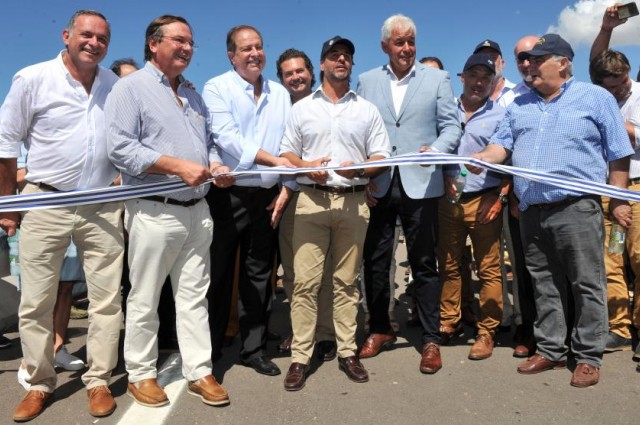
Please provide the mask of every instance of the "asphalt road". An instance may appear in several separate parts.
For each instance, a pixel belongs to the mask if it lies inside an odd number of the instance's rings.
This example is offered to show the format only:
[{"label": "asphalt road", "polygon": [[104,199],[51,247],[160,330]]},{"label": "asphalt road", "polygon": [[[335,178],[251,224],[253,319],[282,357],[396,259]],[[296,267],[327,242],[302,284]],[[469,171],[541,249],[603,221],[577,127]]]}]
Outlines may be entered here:
[{"label": "asphalt road", "polygon": [[[81,372],[60,372],[55,400],[33,424],[188,424],[423,424],[575,424],[640,424],[640,373],[636,373],[631,351],[606,354],[599,384],[591,388],[579,389],[570,386],[571,372],[568,368],[526,377],[515,372],[520,360],[512,357],[511,333],[499,333],[493,357],[481,362],[466,359],[473,339],[473,329],[465,327],[465,335],[442,349],[444,368],[435,375],[423,375],[418,371],[420,338],[419,329],[406,327],[406,297],[401,295],[396,311],[401,328],[395,349],[363,362],[370,374],[370,382],[363,384],[352,383],[338,369],[337,360],[315,365],[304,389],[298,392],[286,392],[283,388],[283,379],[290,361],[276,352],[277,342],[269,342],[268,350],[284,373],[276,377],[263,376],[238,364],[239,340],[225,350],[223,358],[215,365],[214,374],[230,393],[231,405],[220,408],[206,406],[197,398],[187,394],[184,380],[181,376],[179,354],[163,352],[160,361],[160,381],[166,388],[171,402],[169,406],[155,409],[138,406],[126,394],[126,374],[121,360],[114,374],[111,387],[118,404],[116,412],[108,418],[97,419],[88,414],[86,393],[80,379]],[[19,337],[17,333],[8,333],[15,346],[0,351],[0,385],[2,389],[0,404],[0,424],[11,423],[11,413],[24,393],[16,380],[16,371],[20,361]],[[87,320],[71,320],[69,351],[85,359],[84,344]],[[288,333],[288,307],[278,294],[272,317],[271,329],[283,335]],[[404,285],[404,267],[397,270],[398,294],[402,294]],[[362,342],[365,336],[359,331],[358,342]],[[398,256],[404,256],[402,244]]]}]

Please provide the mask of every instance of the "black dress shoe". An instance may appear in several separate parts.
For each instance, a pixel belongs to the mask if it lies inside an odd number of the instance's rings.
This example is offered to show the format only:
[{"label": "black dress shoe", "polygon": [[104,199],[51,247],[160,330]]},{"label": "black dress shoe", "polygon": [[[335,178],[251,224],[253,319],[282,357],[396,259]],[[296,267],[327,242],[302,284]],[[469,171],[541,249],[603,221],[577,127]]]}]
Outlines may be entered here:
[{"label": "black dress shoe", "polygon": [[334,360],[336,356],[337,352],[337,345],[335,341],[321,341],[317,343],[316,351],[318,360],[326,362]]},{"label": "black dress shoe", "polygon": [[258,373],[270,376],[275,376],[281,374],[281,372],[277,365],[269,359],[263,356],[259,356],[248,360],[241,360],[241,363],[245,366],[253,368]]},{"label": "black dress shoe", "polygon": [[296,391],[300,390],[304,387],[306,380],[306,374],[308,370],[308,366],[304,364],[295,362],[291,364],[284,381],[284,386],[285,390],[290,391]]},{"label": "black dress shoe", "polygon": [[346,358],[339,358],[339,369],[345,372],[348,378],[353,381],[359,383],[363,383],[368,381],[369,379],[368,373],[364,367],[356,356],[351,356]]}]

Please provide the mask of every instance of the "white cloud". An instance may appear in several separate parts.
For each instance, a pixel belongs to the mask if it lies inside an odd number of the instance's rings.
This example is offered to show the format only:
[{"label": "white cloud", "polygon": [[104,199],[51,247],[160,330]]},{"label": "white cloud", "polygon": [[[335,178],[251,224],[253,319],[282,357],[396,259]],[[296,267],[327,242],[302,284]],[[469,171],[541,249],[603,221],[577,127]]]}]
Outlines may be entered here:
[{"label": "white cloud", "polygon": [[[575,48],[582,44],[590,46],[598,33],[600,28],[604,12],[608,6],[615,2],[611,0],[580,0],[572,6],[567,6],[560,14],[558,18],[557,24],[549,26],[547,32],[552,33],[558,33],[564,38]],[[625,24],[615,28],[611,41],[611,47],[626,45],[640,45],[640,16],[630,18]]]}]

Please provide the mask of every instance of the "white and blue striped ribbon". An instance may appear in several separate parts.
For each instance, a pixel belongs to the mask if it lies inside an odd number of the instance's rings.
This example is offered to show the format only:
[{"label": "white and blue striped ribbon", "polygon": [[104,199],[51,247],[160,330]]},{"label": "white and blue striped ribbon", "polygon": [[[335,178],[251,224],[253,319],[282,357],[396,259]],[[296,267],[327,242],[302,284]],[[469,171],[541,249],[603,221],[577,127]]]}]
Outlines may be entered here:
[{"label": "white and blue striped ribbon", "polygon": [[[413,153],[347,166],[330,166],[315,168],[297,168],[275,167],[244,171],[235,171],[227,174],[241,179],[243,175],[264,174],[275,174],[290,175],[322,170],[345,170],[366,168],[411,165],[428,165],[469,164],[495,171],[502,174],[510,174],[565,189],[577,191],[587,194],[595,194],[632,201],[640,202],[640,192],[632,191],[600,183],[511,166],[492,164],[473,158],[429,151],[422,153]],[[171,178],[166,181],[140,185],[114,186],[104,188],[63,192],[48,192],[0,197],[0,212],[15,211],[73,206],[126,200],[146,196],[158,195],[187,188],[186,184],[177,178]]]}]

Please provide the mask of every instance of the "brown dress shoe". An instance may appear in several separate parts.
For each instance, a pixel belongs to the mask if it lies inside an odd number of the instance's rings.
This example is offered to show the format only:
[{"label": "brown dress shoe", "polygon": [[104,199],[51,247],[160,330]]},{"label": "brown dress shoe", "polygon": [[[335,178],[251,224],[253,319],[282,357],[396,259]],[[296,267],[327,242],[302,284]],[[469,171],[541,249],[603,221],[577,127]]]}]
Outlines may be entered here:
[{"label": "brown dress shoe", "polygon": [[196,381],[190,381],[188,384],[188,393],[195,396],[199,397],[203,403],[213,406],[219,406],[228,405],[230,402],[227,391],[220,385],[212,375],[208,375]]},{"label": "brown dress shoe", "polygon": [[168,404],[169,400],[165,392],[158,384],[155,378],[147,379],[134,383],[129,383],[127,388],[128,388],[127,394],[133,398],[139,404],[149,407],[159,407]]},{"label": "brown dress shoe", "polygon": [[305,385],[306,381],[306,374],[308,370],[308,366],[301,363],[293,362],[290,366],[285,378],[284,383],[284,389],[288,391],[298,391],[302,389]]},{"label": "brown dress shoe", "polygon": [[353,381],[359,383],[363,383],[368,381],[369,379],[368,373],[362,364],[356,356],[351,356],[344,358],[339,358],[339,369],[345,372],[348,378]]},{"label": "brown dress shoe", "polygon": [[293,338],[293,335],[290,335],[282,341],[278,346],[277,348],[278,352],[283,353],[289,353],[291,350],[291,346]]},{"label": "brown dress shoe", "polygon": [[441,338],[442,344],[444,345],[448,344],[450,340],[454,338],[463,334],[463,328],[462,323],[459,323],[454,326],[441,325],[439,330]]},{"label": "brown dress shoe", "polygon": [[583,388],[587,387],[592,386],[598,383],[599,379],[599,368],[589,364],[583,363],[579,363],[573,373],[572,378],[570,384],[575,387]]},{"label": "brown dress shoe", "polygon": [[44,409],[46,402],[52,395],[52,393],[42,392],[44,391],[29,390],[15,409],[13,415],[13,420],[17,422],[24,422],[29,421],[37,417]]},{"label": "brown dress shoe", "polygon": [[360,350],[359,355],[359,359],[369,358],[373,357],[379,354],[380,351],[390,349],[397,340],[396,336],[391,334],[387,334],[373,333],[368,336]]},{"label": "brown dress shoe", "polygon": [[430,342],[425,344],[424,343],[420,365],[420,372],[427,374],[434,374],[442,368],[442,363],[439,346],[436,343]]},{"label": "brown dress shoe", "polygon": [[562,369],[566,367],[566,361],[552,361],[537,353],[523,362],[517,367],[517,372],[523,374],[534,374],[554,369]]},{"label": "brown dress shoe", "polygon": [[481,334],[476,337],[475,342],[471,348],[468,357],[471,360],[482,360],[491,357],[494,345],[493,337],[489,334]]},{"label": "brown dress shoe", "polygon": [[87,390],[89,401],[89,413],[95,417],[102,417],[107,416],[113,413],[117,406],[115,400],[107,386],[98,386]]}]

